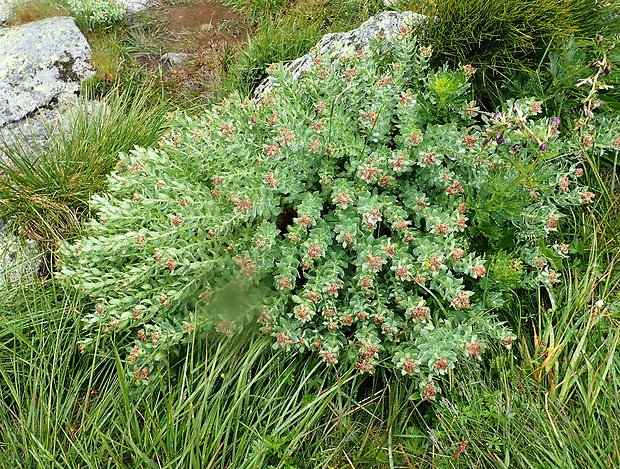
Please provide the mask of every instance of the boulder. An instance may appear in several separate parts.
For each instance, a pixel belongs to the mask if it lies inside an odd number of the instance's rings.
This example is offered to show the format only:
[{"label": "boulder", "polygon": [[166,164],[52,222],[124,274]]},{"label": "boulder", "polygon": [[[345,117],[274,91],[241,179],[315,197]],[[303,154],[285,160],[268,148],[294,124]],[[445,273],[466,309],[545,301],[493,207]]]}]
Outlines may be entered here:
[{"label": "boulder", "polygon": [[[65,115],[80,88],[80,81],[93,73],[87,61],[90,57],[90,47],[72,18],[58,17],[14,27],[6,27],[0,29],[0,157],[4,157],[1,147],[5,146],[18,145],[25,154],[31,153],[34,159],[51,132],[58,128],[60,114]],[[26,240],[21,236],[15,236],[0,219],[0,286],[26,280],[37,273],[41,264],[41,254],[36,242]],[[10,13],[6,0],[0,0],[0,16]]]},{"label": "boulder", "polygon": [[87,61],[90,57],[90,48],[86,39],[75,24],[73,18],[65,17],[56,17],[14,27],[0,29],[0,127],[23,118],[40,108],[44,108],[64,97],[75,94],[80,88],[80,81],[93,73],[92,68]]},{"label": "boulder", "polygon": [[[333,62],[343,56],[349,56],[359,50],[368,46],[369,40],[381,34],[388,40],[395,37],[402,28],[414,26],[425,19],[424,15],[419,14],[408,11],[401,12],[391,11],[384,11],[370,18],[359,27],[349,32],[326,34],[315,47],[319,54]],[[306,54],[286,66],[292,72],[295,79],[299,79],[305,71],[311,68],[314,57],[310,54]],[[272,78],[268,78],[255,89],[254,94],[255,98],[260,98],[275,84]]]},{"label": "boulder", "polygon": [[188,60],[189,54],[181,52],[169,52],[162,55],[160,59],[160,66],[164,72],[176,67],[180,66]]}]

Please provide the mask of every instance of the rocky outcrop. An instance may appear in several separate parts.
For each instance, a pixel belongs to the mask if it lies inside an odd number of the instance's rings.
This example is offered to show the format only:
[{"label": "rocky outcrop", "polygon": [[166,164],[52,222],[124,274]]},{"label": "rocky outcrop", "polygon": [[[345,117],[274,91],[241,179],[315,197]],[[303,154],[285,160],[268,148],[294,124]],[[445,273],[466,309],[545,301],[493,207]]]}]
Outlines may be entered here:
[{"label": "rocky outcrop", "polygon": [[[319,54],[325,58],[329,58],[332,62],[343,56],[350,56],[356,51],[368,46],[369,39],[382,35],[388,40],[395,37],[403,27],[411,27],[424,20],[425,16],[411,12],[384,11],[374,16],[355,29],[348,32],[327,34],[319,42],[316,46]],[[292,72],[295,79],[299,79],[305,71],[311,68],[313,58],[309,53],[290,63],[287,67]],[[259,97],[265,94],[275,83],[270,77],[255,89],[254,96]]]},{"label": "rocky outcrop", "polygon": [[77,27],[73,19],[66,17],[57,17],[14,27],[0,29],[0,127],[23,118],[38,109],[46,106],[64,96],[76,93],[80,87],[80,81],[92,73],[92,68],[87,61],[90,57],[90,48],[84,36]]},{"label": "rocky outcrop", "polygon": [[155,4],[156,0],[119,0],[119,4],[120,3],[124,6],[126,13],[130,15],[146,10],[150,8]]}]

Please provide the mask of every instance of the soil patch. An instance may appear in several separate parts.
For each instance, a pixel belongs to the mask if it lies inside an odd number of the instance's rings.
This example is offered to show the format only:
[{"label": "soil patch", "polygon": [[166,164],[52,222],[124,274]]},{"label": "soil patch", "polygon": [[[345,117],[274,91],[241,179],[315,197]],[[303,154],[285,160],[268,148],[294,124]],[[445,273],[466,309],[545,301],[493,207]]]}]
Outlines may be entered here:
[{"label": "soil patch", "polygon": [[223,58],[230,57],[251,33],[251,29],[241,15],[233,12],[221,5],[204,0],[181,4],[167,4],[156,11],[152,10],[146,13],[159,24],[158,32],[148,50],[135,55],[138,62],[154,72],[159,67],[161,55],[167,52],[181,52],[187,54],[187,61],[164,72],[163,80],[172,93],[189,97],[205,98],[212,96],[219,84],[221,67]]},{"label": "soil patch", "polygon": [[217,42],[238,42],[245,39],[249,30],[242,17],[220,5],[205,1],[200,1],[192,4],[172,5],[166,9],[165,16],[168,22],[170,32],[180,38],[186,38],[187,43],[200,48],[212,48]]}]

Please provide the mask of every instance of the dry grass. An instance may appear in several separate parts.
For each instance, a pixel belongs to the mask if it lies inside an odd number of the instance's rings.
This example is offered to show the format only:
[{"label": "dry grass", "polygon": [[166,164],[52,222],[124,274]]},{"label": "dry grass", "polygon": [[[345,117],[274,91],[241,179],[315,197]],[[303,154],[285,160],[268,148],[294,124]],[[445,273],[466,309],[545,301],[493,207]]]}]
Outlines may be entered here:
[{"label": "dry grass", "polygon": [[60,2],[56,2],[53,0],[35,0],[17,5],[7,23],[10,26],[20,25],[52,17],[67,15],[68,11]]}]

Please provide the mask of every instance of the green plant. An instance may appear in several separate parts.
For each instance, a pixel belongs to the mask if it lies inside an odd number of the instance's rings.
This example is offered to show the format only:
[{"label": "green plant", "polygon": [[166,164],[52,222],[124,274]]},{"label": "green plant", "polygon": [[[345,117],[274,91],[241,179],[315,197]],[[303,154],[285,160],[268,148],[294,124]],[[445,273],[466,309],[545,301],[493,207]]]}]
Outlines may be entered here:
[{"label": "green plant", "polygon": [[601,469],[617,466],[620,461],[620,446],[613,436],[618,430],[618,421],[612,417],[619,409],[617,379],[612,383],[610,391],[596,406],[596,413],[584,412],[580,404],[573,406],[563,405],[545,395],[534,380],[511,361],[497,361],[490,367],[478,369],[463,369],[456,377],[452,388],[446,391],[446,396],[433,405],[434,419],[426,417],[428,434],[433,443],[433,467],[444,468],[466,468],[479,467],[524,468],[560,467],[573,469],[587,467]]},{"label": "green plant", "polygon": [[540,102],[530,99],[507,103],[505,111],[487,116],[467,100],[467,70],[430,72],[425,68],[430,52],[404,32],[396,43],[376,42],[368,52],[361,51],[331,67],[315,56],[314,67],[298,84],[282,67],[272,71],[276,86],[259,103],[233,97],[210,111],[204,119],[180,118],[162,150],[138,150],[122,155],[108,186],[111,193],[91,199],[98,216],[89,225],[88,236],[62,247],[60,278],[78,288],[95,301],[94,310],[82,318],[86,331],[82,346],[89,348],[102,331],[104,340],[128,347],[126,362],[136,382],[146,384],[154,366],[197,334],[205,335],[213,325],[224,335],[232,335],[257,314],[265,332],[275,338],[274,349],[314,351],[330,366],[342,359],[369,373],[383,365],[415,377],[422,397],[430,399],[437,393],[435,380],[465,357],[476,358],[494,340],[510,347],[515,336],[492,316],[515,289],[557,284],[566,248],[555,241],[565,208],[590,202],[594,195],[580,184],[581,164],[567,158],[581,143],[559,135],[554,119],[532,117],[540,112]]},{"label": "green plant", "polygon": [[[544,104],[546,115],[558,117],[562,122],[560,132],[572,132],[575,124],[582,128],[591,121],[593,114],[599,115],[598,120],[603,119],[615,120],[620,109],[620,95],[618,91],[618,65],[620,61],[620,52],[615,47],[615,43],[602,36],[586,41],[570,37],[563,41],[561,49],[550,50],[545,58],[534,72],[518,73],[508,79],[501,94],[508,97],[529,96],[537,96]],[[613,166],[616,155],[610,140],[611,135],[603,139],[597,139],[597,159],[609,166]],[[598,147],[605,142],[606,148]]]},{"label": "green plant", "polygon": [[67,0],[67,3],[72,12],[76,15],[76,19],[79,25],[84,29],[92,31],[104,31],[112,29],[118,25],[125,17],[125,10],[123,4],[117,0]]},{"label": "green plant", "polygon": [[89,103],[88,99],[84,98],[66,112],[56,131],[50,126],[51,136],[49,142],[43,142],[33,148],[31,143],[24,139],[19,139],[12,145],[3,144],[2,149],[7,159],[0,164],[0,218],[13,220],[12,226],[28,238],[40,241],[52,250],[58,240],[73,235],[79,228],[81,220],[89,214],[89,199],[93,194],[104,190],[107,175],[115,165],[120,151],[128,151],[136,145],[149,146],[155,144],[165,131],[165,115],[167,108],[163,101],[143,87],[114,89],[100,102]]},{"label": "green plant", "polygon": [[[340,367],[335,374],[325,374],[318,359],[299,360],[294,355],[285,359],[271,353],[270,339],[249,332],[232,339],[213,336],[191,343],[183,352],[183,365],[155,386],[154,392],[137,396],[123,377],[122,365],[113,351],[108,354],[96,349],[92,353],[80,354],[77,347],[81,326],[76,318],[86,306],[75,293],[54,282],[33,282],[6,289],[0,301],[0,316],[3,326],[0,333],[0,418],[4,429],[0,436],[0,467],[41,467],[43,460],[46,467],[112,467],[121,468],[152,467],[152,460],[163,466],[201,468],[209,464],[251,469],[257,467],[326,469],[352,463],[359,467],[367,467],[387,458],[388,424],[392,426],[394,459],[419,456],[423,450],[411,442],[423,439],[421,432],[413,432],[411,413],[394,410],[409,405],[406,399],[412,382],[392,383],[351,373],[351,369]],[[389,416],[393,410],[398,417],[397,421]]]},{"label": "green plant", "polygon": [[600,198],[587,212],[575,216],[571,223],[575,234],[570,246],[578,255],[565,271],[565,283],[554,292],[541,291],[531,314],[531,327],[533,334],[524,331],[521,349],[525,362],[531,369],[534,378],[545,386],[550,398],[555,399],[563,405],[572,402],[578,403],[585,413],[592,414],[600,397],[608,394],[619,371],[617,345],[620,334],[620,298],[617,291],[620,284],[619,254],[617,236],[620,225],[617,211],[618,195],[614,190],[618,176],[614,173],[600,175],[592,162],[592,184],[599,188]]},{"label": "green plant", "polygon": [[[380,0],[313,0],[306,2],[293,2],[277,0],[229,0],[228,4],[235,9],[243,12],[258,23],[258,28],[237,55],[232,65],[223,67],[222,95],[226,96],[236,90],[242,95],[249,95],[267,76],[266,67],[274,63],[291,61],[307,53],[325,33],[349,30],[356,27],[384,7]],[[228,64],[226,54],[230,51],[223,51],[224,65]]]},{"label": "green plant", "polygon": [[620,10],[617,2],[602,3],[595,0],[578,0],[570,2],[559,2],[555,0],[442,0],[424,2],[422,10],[430,19],[419,26],[419,34],[425,38],[435,53],[435,64],[449,63],[453,67],[469,64],[478,69],[475,81],[477,88],[487,95],[502,94],[501,85],[504,79],[510,78],[517,72],[523,72],[532,80],[532,72],[541,62],[549,49],[553,50],[562,44],[562,40],[572,35],[579,39],[589,39],[599,36],[612,37],[620,32],[616,18]]},{"label": "green plant", "polygon": [[[167,380],[156,381],[152,393],[135,394],[127,381],[117,351],[96,349],[92,353],[80,354],[77,348],[81,325],[75,318],[85,306],[77,296],[54,282],[35,282],[6,290],[0,301],[0,314],[3,324],[0,334],[0,416],[3,430],[0,434],[0,467],[86,467],[149,468],[153,466],[195,468],[216,467],[254,468],[258,467],[323,469],[341,467],[349,461],[361,467],[373,465],[387,438],[386,423],[392,423],[394,447],[413,438],[409,434],[401,436],[400,425],[411,425],[410,413],[405,413],[395,422],[387,416],[391,410],[407,403],[406,399],[399,404],[384,382],[351,373],[352,369],[341,367],[333,374],[325,374],[318,359],[299,360],[292,356],[284,360],[270,352],[270,339],[248,332],[233,339],[213,336],[191,342],[183,351],[183,365],[172,370]],[[407,394],[407,387],[403,384],[400,396]]]},{"label": "green plant", "polygon": [[241,13],[248,19],[256,23],[280,17],[290,7],[293,2],[289,0],[225,0],[224,4],[233,10]]},{"label": "green plant", "polygon": [[226,56],[230,51],[225,49],[222,54],[223,64],[231,63],[224,69],[221,95],[227,95],[237,90],[241,95],[248,96],[267,77],[266,66],[280,62],[289,62],[305,54],[321,38],[321,33],[315,24],[296,18],[292,19],[288,18],[264,25],[249,39],[243,49],[239,50],[232,62],[226,60]]},{"label": "green plant", "polygon": [[[124,47],[120,35],[114,31],[110,31],[103,33],[87,33],[88,40],[91,47],[91,61],[96,73],[96,79],[110,83],[114,83],[118,79],[119,75],[124,69],[123,65],[128,56],[128,50]],[[110,86],[111,90],[115,86]]]}]

